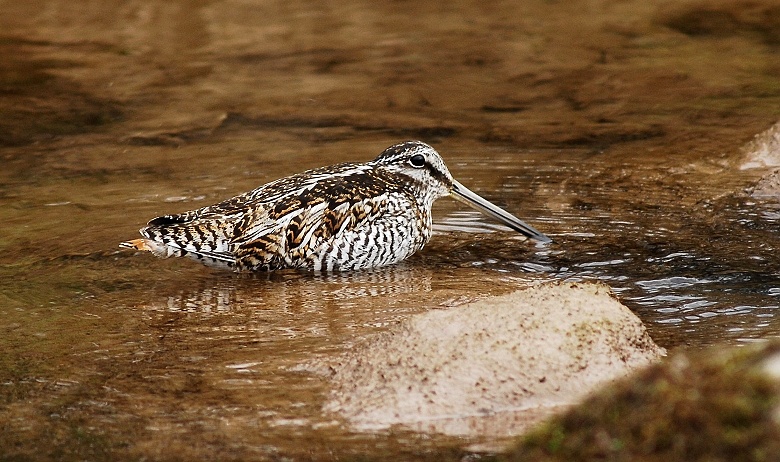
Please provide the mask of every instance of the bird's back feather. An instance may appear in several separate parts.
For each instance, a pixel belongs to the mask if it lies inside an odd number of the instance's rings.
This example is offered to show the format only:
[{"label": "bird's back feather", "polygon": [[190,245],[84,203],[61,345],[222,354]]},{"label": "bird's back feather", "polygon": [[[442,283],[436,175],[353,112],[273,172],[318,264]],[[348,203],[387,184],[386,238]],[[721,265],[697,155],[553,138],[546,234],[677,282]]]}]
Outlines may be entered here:
[{"label": "bird's back feather", "polygon": [[[272,182],[214,205],[175,215],[167,215],[152,219],[140,233],[153,243],[146,247],[161,246],[172,254],[180,254],[219,266],[251,270],[290,267],[309,267],[315,269],[345,269],[349,260],[345,254],[347,248],[354,253],[361,246],[360,241],[380,238],[378,233],[390,232],[389,227],[397,227],[423,213],[430,229],[430,214],[409,189],[397,173],[370,164],[343,164],[311,170]],[[386,255],[372,257],[395,261],[406,257],[423,246],[430,236],[429,230],[407,243],[412,248],[401,251],[402,258]],[[156,254],[166,253],[157,248]]]}]

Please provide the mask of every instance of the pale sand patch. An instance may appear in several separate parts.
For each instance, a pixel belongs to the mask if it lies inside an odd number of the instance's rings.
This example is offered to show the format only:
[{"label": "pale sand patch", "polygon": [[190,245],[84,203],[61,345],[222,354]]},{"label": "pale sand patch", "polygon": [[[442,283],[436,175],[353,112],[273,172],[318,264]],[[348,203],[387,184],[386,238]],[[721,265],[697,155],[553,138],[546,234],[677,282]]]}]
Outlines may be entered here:
[{"label": "pale sand patch", "polygon": [[516,434],[550,413],[574,403],[599,386],[649,364],[666,353],[650,339],[640,320],[616,299],[608,286],[592,283],[547,283],[532,288],[450,309],[432,311],[415,316],[390,331],[375,335],[329,365],[332,372],[333,389],[324,410],[342,415],[358,430],[374,430],[405,423],[417,429],[457,434],[489,434],[494,437]]}]

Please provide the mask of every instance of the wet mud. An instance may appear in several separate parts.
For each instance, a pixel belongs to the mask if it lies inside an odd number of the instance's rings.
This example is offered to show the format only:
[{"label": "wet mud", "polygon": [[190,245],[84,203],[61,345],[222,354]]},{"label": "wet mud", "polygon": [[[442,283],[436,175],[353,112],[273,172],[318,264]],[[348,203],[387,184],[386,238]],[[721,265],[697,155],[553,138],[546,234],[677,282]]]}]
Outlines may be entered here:
[{"label": "wet mud", "polygon": [[[51,460],[182,459],[458,459],[492,438],[429,435],[402,428],[359,434],[321,411],[330,387],[325,379],[295,369],[311,359],[336,357],[363,339],[421,313],[508,293],[536,281],[604,281],[643,322],[654,341],[665,348],[748,343],[780,333],[777,248],[780,207],[773,196],[750,193],[774,167],[767,163],[750,165],[742,147],[778,121],[777,6],[772,1],[594,2],[391,3],[382,5],[351,0],[334,5],[294,2],[178,1],[162,4],[137,0],[126,2],[0,2],[0,102],[4,116],[0,126],[0,451],[5,457]],[[440,151],[456,179],[554,238],[552,246],[537,246],[444,198],[434,208],[435,236],[424,250],[397,267],[353,274],[317,275],[288,272],[241,276],[200,267],[191,261],[161,260],[116,249],[152,217],[206,206],[297,171],[338,162],[370,160],[389,145],[407,138],[421,138]]]}]

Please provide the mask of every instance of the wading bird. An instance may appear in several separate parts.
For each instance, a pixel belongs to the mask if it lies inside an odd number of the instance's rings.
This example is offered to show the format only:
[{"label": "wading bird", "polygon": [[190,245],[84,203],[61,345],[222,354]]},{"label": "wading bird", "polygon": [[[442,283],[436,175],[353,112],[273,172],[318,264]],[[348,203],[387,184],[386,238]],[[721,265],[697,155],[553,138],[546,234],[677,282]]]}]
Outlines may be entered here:
[{"label": "wading bird", "polygon": [[448,195],[498,220],[521,234],[541,242],[550,242],[549,238],[511,214],[482,198],[454,180],[441,157],[431,146],[419,141],[407,141],[389,147],[374,160],[366,163],[345,163],[310,170],[268,183],[258,188],[214,205],[183,213],[154,218],[139,232],[145,237],[121,243],[121,247],[147,251],[161,257],[186,256],[208,265],[243,271],[255,271],[298,268],[320,271],[358,270],[393,264],[410,257],[428,242],[432,233],[431,207],[436,199]]}]

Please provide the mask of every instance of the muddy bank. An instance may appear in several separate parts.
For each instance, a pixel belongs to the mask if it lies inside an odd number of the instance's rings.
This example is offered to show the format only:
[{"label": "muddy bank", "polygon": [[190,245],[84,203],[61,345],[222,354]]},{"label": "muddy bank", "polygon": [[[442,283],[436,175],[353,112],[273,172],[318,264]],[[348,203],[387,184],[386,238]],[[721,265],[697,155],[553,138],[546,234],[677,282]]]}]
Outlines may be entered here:
[{"label": "muddy bank", "polygon": [[[404,423],[420,430],[459,434],[472,434],[480,428],[492,428],[494,437],[516,434],[556,408],[572,404],[597,387],[647,365],[666,354],[650,338],[640,320],[618,302],[607,286],[592,284],[555,284],[542,285],[450,309],[433,311],[413,316],[388,332],[367,339],[336,362],[331,363],[333,390],[324,410],[341,414],[360,430],[376,430]],[[491,419],[502,422],[505,426],[489,425]]]}]

